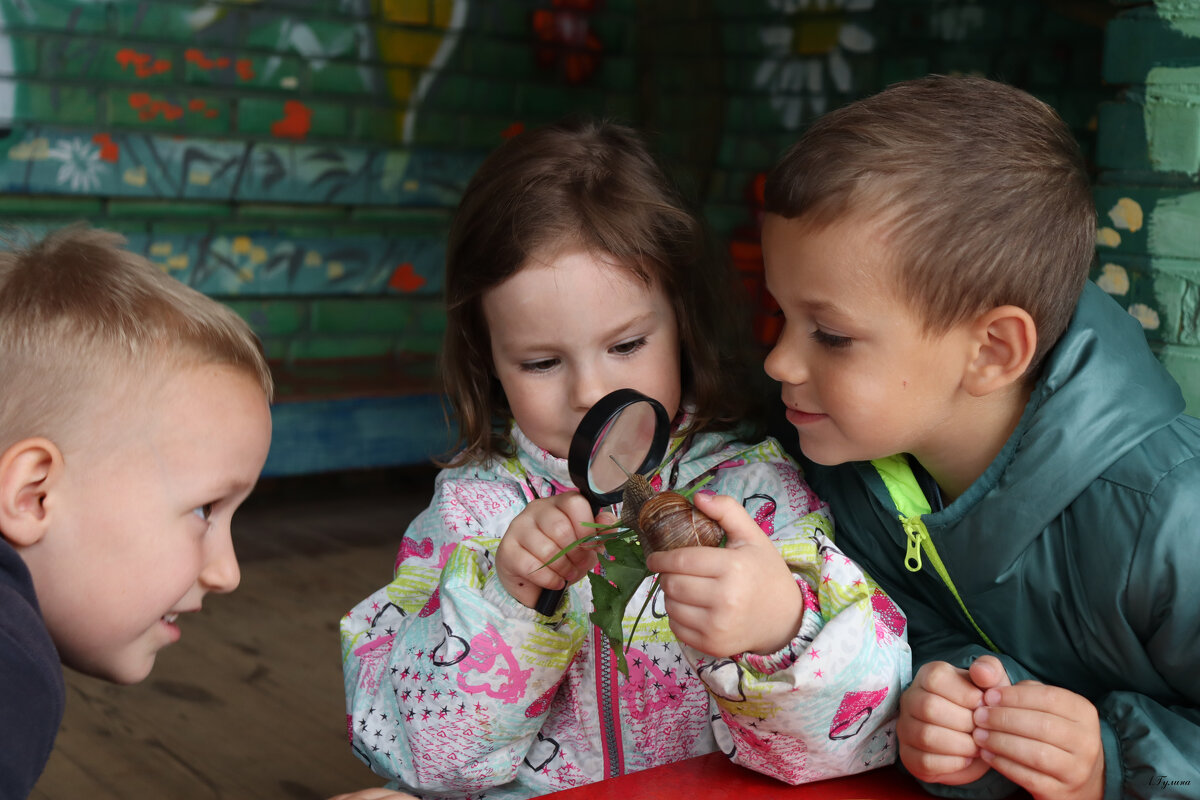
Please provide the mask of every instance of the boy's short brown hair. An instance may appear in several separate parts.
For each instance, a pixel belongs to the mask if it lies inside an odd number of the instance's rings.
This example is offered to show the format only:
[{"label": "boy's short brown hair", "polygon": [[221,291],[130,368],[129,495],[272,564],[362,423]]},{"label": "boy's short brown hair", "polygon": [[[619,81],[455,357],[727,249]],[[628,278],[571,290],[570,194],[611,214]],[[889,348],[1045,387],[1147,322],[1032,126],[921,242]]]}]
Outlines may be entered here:
[{"label": "boy's short brown hair", "polygon": [[57,230],[32,246],[0,252],[0,373],[6,380],[0,395],[0,452],[20,439],[42,435],[54,441],[81,430],[103,402],[112,402],[112,398],[95,398],[95,392],[115,392],[159,376],[164,369],[218,363],[239,369],[258,382],[269,401],[274,387],[259,341],[246,323],[233,310],[168,276],[148,259],[124,249],[124,239],[117,234],[80,225]]},{"label": "boy's short brown hair", "polygon": [[1027,375],[1035,375],[1045,355],[1066,330],[1094,257],[1095,215],[1090,182],[1078,144],[1061,118],[1047,105],[1017,88],[982,78],[933,76],[892,85],[883,92],[833,111],[818,119],[772,170],[766,184],[765,211],[819,227],[844,219],[868,220],[881,225],[895,258],[901,295],[919,312],[929,332],[940,333],[991,308],[1010,304],[1028,311],[1037,326],[1037,349]]}]

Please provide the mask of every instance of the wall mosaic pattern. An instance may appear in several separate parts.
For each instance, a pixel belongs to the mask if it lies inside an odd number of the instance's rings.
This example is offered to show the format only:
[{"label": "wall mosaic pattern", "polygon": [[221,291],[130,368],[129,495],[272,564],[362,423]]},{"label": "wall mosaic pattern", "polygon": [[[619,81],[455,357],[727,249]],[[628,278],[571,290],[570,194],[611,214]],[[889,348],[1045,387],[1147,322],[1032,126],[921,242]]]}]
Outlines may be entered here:
[{"label": "wall mosaic pattern", "polygon": [[[1123,237],[1096,274],[1109,285],[1129,284],[1129,306],[1159,324],[1147,332],[1171,368],[1188,375],[1195,324],[1190,257],[1170,254],[1191,209],[1184,190],[1194,183],[1200,148],[1188,149],[1190,68],[1197,68],[1193,3],[1175,0],[1125,12],[1102,0],[513,0],[0,0],[0,187],[0,214],[31,235],[80,218],[115,229],[170,274],[228,303],[252,322],[282,377],[285,402],[373,399],[370,420],[348,434],[344,457],[316,459],[337,467],[424,460],[446,437],[420,445],[394,436],[394,451],[369,439],[388,438],[380,396],[436,395],[444,234],[460,193],[482,158],[507,137],[573,111],[595,114],[641,126],[737,263],[760,311],[767,311],[758,243],[762,174],[819,113],[900,80],[933,72],[981,73],[1026,87],[1060,109],[1104,172],[1096,196],[1102,215],[1125,197],[1143,210],[1142,230],[1109,226]],[[1116,93],[1100,83],[1105,25],[1110,49],[1142,54],[1104,62],[1105,81],[1124,88],[1118,100],[1096,108]],[[769,316],[762,314],[755,332],[765,344],[774,337]],[[441,430],[441,422],[420,417],[419,426]],[[362,364],[384,365],[375,380]]]},{"label": "wall mosaic pattern", "polygon": [[1139,5],[1126,9],[1108,25],[1104,80],[1121,89],[1116,98],[1100,107],[1098,160],[1101,171],[1095,194],[1099,216],[1098,261],[1093,278],[1142,323],[1153,348],[1184,389],[1189,413],[1200,416],[1200,5],[1180,0],[1162,0],[1152,5]]}]

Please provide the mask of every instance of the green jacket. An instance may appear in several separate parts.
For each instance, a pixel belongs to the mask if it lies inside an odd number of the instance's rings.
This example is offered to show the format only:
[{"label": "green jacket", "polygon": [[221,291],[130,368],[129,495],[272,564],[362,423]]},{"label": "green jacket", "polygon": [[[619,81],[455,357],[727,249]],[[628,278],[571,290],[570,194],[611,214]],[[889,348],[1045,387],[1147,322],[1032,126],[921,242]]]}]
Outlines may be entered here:
[{"label": "green jacket", "polygon": [[[1089,282],[1066,335],[1054,349],[1017,428],[994,461],[960,498],[936,513],[922,513],[923,493],[902,490],[917,483],[905,457],[827,467],[804,462],[811,485],[835,512],[839,546],[877,580],[908,616],[914,673],[923,663],[940,659],[964,668],[993,643],[1014,682],[1029,678],[1064,687],[1091,699],[1100,713],[1106,765],[1106,797],[1200,797],[1200,421],[1184,414],[1180,389],[1150,352],[1138,323]],[[967,797],[1000,797],[1013,787],[993,771],[975,785],[939,788],[939,794]]]}]

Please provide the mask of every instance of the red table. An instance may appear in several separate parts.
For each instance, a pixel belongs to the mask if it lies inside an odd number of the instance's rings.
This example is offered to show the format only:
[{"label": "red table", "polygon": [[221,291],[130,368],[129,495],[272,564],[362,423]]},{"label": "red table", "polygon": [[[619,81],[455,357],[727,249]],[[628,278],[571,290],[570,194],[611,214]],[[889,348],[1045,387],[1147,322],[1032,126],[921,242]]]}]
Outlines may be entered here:
[{"label": "red table", "polygon": [[887,767],[856,775],[793,787],[730,762],[724,754],[717,752],[555,793],[544,796],[558,800],[720,800],[782,799],[787,800],[923,800],[932,796],[923,791],[914,779],[894,767]]}]

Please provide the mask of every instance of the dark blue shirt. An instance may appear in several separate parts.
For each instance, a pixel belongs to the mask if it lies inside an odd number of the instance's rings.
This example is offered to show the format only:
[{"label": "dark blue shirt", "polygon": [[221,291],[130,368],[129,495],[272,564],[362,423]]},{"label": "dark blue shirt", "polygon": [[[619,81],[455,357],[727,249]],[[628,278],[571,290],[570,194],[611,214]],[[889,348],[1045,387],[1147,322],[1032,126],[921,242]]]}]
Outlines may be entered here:
[{"label": "dark blue shirt", "polygon": [[65,695],[62,667],[58,654],[42,619],[30,574],[22,559],[6,541],[0,538],[0,800],[23,800],[30,794],[48,759],[64,713]]}]

